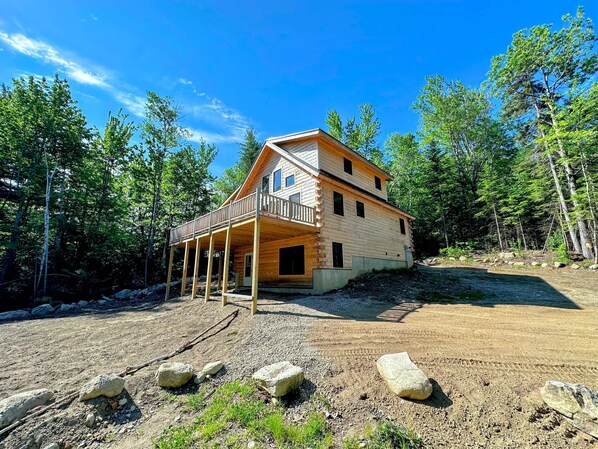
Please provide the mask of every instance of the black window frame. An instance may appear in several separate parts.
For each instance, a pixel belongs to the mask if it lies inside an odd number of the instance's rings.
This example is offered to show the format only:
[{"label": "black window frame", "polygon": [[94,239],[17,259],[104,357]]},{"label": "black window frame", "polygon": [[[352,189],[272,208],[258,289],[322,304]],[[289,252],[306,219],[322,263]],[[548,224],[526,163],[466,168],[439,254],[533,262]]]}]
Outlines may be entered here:
[{"label": "black window frame", "polygon": [[[294,194],[293,194],[288,197],[289,201],[296,204],[300,204],[301,200],[301,194],[302,193],[298,192]],[[292,198],[294,197],[298,197],[298,201],[294,201]]]},{"label": "black window frame", "polygon": [[353,175],[352,165],[352,161],[349,159],[345,157],[343,158],[344,168],[344,172],[348,174]]},{"label": "black window frame", "polygon": [[381,190],[382,190],[382,187],[381,178],[377,176],[375,176],[375,185],[376,189]]},{"label": "black window frame", "polygon": [[334,191],[333,196],[334,214],[342,216],[344,216],[344,198],[342,194],[338,192]]},{"label": "black window frame", "polygon": [[[295,176],[296,175],[292,174],[285,177],[285,187],[287,188],[293,186],[295,183]],[[289,184],[289,179],[292,179],[292,182],[290,183]]]},{"label": "black window frame", "polygon": [[333,268],[343,268],[344,265],[343,260],[343,244],[338,242],[332,242]]},{"label": "black window frame", "polygon": [[402,218],[400,218],[400,231],[402,235],[406,235],[406,223],[404,219]]},{"label": "black window frame", "polygon": [[262,184],[261,188],[262,192],[269,193],[270,177],[269,175],[264,175],[262,178]]},{"label": "black window frame", "polygon": [[[282,188],[282,173],[281,169],[280,169],[273,171],[273,175],[272,190],[273,192],[277,192],[281,190]],[[278,176],[278,189],[277,186],[277,182],[276,184],[277,178],[277,174]]]},{"label": "black window frame", "polygon": [[363,202],[356,200],[356,215],[359,217],[365,218],[365,207]]},{"label": "black window frame", "polygon": [[279,275],[285,276],[300,275],[305,275],[305,245],[297,245],[291,247],[279,248]]}]

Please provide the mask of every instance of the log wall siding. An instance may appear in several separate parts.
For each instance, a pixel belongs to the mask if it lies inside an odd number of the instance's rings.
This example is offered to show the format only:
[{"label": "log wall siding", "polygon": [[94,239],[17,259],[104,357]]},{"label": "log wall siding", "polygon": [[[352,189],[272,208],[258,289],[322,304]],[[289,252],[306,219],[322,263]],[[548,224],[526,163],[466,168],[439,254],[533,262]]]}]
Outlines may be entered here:
[{"label": "log wall siding", "polygon": [[[312,207],[316,205],[316,185],[315,178],[311,175],[287,160],[274,151],[270,150],[267,158],[261,166],[256,168],[255,174],[252,174],[252,179],[240,194],[239,198],[253,192],[259,187],[261,188],[263,176],[269,175],[270,179],[270,184],[269,193],[274,196],[280,197],[288,200],[291,195],[298,193],[301,194],[300,203]],[[281,191],[273,192],[273,174],[277,169],[281,169]],[[289,188],[285,187],[285,178],[290,175],[295,175],[295,184]]]},{"label": "log wall siding", "polygon": [[[332,174],[382,198],[387,200],[386,181],[382,175],[378,173],[356,158],[352,158],[351,155],[340,149],[325,141],[318,141],[319,155],[319,168],[331,173]],[[345,173],[343,158],[345,157],[352,161],[352,175]],[[375,176],[381,177],[381,183],[382,191],[375,188]]]},{"label": "log wall siding", "polygon": [[[352,256],[359,256],[402,261],[406,260],[404,245],[410,246],[410,224],[408,219],[397,211],[386,208],[365,196],[359,195],[347,189],[341,188],[324,181],[322,185],[322,226],[320,231],[321,257],[324,268],[332,268],[332,242],[343,243],[343,268],[352,268]],[[343,194],[344,210],[344,216],[334,215],[333,192],[337,192]],[[365,219],[356,215],[356,200],[364,202]],[[405,221],[406,235],[400,234],[400,220],[401,216]]]},{"label": "log wall siding", "polygon": [[318,146],[315,140],[310,140],[300,142],[281,144],[280,146],[284,149],[290,152],[294,155],[312,166],[317,169],[319,167]]},{"label": "log wall siding", "polygon": [[[318,234],[310,234],[310,235],[295,237],[287,239],[260,243],[259,278],[259,286],[277,285],[312,286],[312,269],[320,267],[320,263],[319,250],[320,246]],[[305,275],[279,275],[279,248],[304,245],[305,265]],[[253,252],[251,246],[239,247],[234,249],[233,271],[239,274],[242,283],[244,259],[245,254]]]}]

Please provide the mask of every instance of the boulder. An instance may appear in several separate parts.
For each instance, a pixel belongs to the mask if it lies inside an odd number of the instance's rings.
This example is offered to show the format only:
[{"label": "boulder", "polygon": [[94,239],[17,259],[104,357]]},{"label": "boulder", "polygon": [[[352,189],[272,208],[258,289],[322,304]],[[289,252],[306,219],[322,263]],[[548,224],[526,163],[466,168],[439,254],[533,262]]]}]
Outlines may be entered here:
[{"label": "boulder", "polygon": [[208,375],[214,375],[224,367],[224,365],[222,361],[215,361],[217,362],[212,362],[205,365],[201,371],[201,373]]},{"label": "boulder", "polygon": [[85,421],[85,425],[89,428],[91,428],[94,426],[96,419],[96,417],[94,413],[89,413],[86,417]]},{"label": "boulder", "polygon": [[85,307],[89,305],[88,301],[82,300],[81,299],[78,303],[79,308],[80,307]]},{"label": "boulder", "polygon": [[513,265],[515,267],[524,267],[525,265],[525,263],[523,262],[514,262]]},{"label": "boulder", "polygon": [[158,385],[162,387],[177,388],[182,386],[188,382],[194,375],[194,367],[190,364],[175,362],[168,362],[160,365],[155,375]]},{"label": "boulder", "polygon": [[0,313],[0,322],[5,321],[13,321],[25,319],[30,317],[30,313],[26,310],[13,310],[15,311],[10,311],[2,313]]},{"label": "boulder", "polygon": [[555,267],[553,268],[562,268],[566,266],[566,264],[561,262],[554,262],[553,266]]},{"label": "boulder", "polygon": [[546,404],[566,417],[574,426],[598,439],[598,393],[581,384],[573,384],[556,381],[548,381],[540,390],[542,397]]},{"label": "boulder", "polygon": [[80,391],[79,400],[82,401],[102,396],[109,397],[113,397],[118,395],[124,390],[125,380],[117,375],[112,373],[105,373],[94,378],[85,384]]},{"label": "boulder", "polygon": [[32,309],[31,314],[32,317],[40,317],[45,316],[54,312],[54,308],[49,304],[42,304]]},{"label": "boulder", "polygon": [[70,313],[76,311],[78,307],[76,303],[73,303],[69,304],[62,304],[56,309],[56,313],[59,314],[63,314]]},{"label": "boulder", "polygon": [[542,263],[541,266],[542,268],[546,268],[548,267],[548,263]]},{"label": "boulder", "polygon": [[516,257],[516,254],[513,252],[503,252],[499,253],[499,258],[504,259],[511,259]]},{"label": "boulder", "polygon": [[593,264],[589,266],[588,269],[591,270],[598,270],[598,264]]},{"label": "boulder", "polygon": [[459,259],[459,261],[466,261],[467,259],[467,257],[465,256],[460,256]]},{"label": "boulder", "polygon": [[571,265],[570,268],[576,270],[580,269],[582,267],[578,264],[575,264],[575,263]]},{"label": "boulder", "polygon": [[114,295],[114,298],[118,300],[126,300],[130,298],[130,297],[134,295],[134,293],[132,290],[128,289],[125,289],[120,291]]},{"label": "boulder", "polygon": [[284,361],[266,366],[254,373],[252,377],[257,381],[258,387],[268,392],[272,397],[281,397],[301,385],[304,379],[304,374],[303,369],[290,363],[289,361]]},{"label": "boulder", "polygon": [[533,261],[531,264],[532,267],[536,267],[540,266],[540,263],[536,261]]},{"label": "boulder", "polygon": [[400,397],[418,400],[426,400],[432,393],[433,388],[429,379],[411,360],[407,352],[388,354],[384,355],[378,359],[377,366],[379,373],[386,382],[391,390]]},{"label": "boulder", "polygon": [[44,389],[39,389],[17,394],[0,401],[0,429],[10,425],[11,424],[27,415],[28,411],[34,408],[45,404],[53,399],[54,395],[50,390]]}]

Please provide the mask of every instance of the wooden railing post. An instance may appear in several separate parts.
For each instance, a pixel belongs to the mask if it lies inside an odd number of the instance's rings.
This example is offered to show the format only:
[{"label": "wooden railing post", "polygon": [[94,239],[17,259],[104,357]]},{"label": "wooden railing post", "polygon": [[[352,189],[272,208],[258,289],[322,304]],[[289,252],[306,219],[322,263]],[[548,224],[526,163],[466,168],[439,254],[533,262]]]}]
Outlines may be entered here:
[{"label": "wooden railing post", "polygon": [[252,317],[257,312],[258,280],[259,269],[260,223],[260,208],[261,200],[259,187],[256,190],[256,215],[254,225],[254,237],[252,261],[252,275],[251,294],[252,298],[251,313]]},{"label": "wooden railing post", "polygon": [[229,207],[228,227],[226,233],[226,237],[224,257],[223,279],[222,294],[222,306],[226,305],[227,301],[226,294],[228,289],[229,269],[230,261],[229,263],[230,255],[231,231],[231,217],[232,211]]},{"label": "wooden railing post", "polygon": [[185,249],[184,260],[182,278],[181,283],[182,281],[181,290],[181,295],[179,296],[183,297],[185,293],[186,288],[187,272],[188,265],[189,245],[189,241],[188,239],[185,243]]},{"label": "wooden railing post", "polygon": [[211,281],[213,264],[214,248],[214,234],[210,233],[209,253],[208,258],[208,264],[206,276],[206,285],[205,300],[206,304],[209,300],[211,291]]}]

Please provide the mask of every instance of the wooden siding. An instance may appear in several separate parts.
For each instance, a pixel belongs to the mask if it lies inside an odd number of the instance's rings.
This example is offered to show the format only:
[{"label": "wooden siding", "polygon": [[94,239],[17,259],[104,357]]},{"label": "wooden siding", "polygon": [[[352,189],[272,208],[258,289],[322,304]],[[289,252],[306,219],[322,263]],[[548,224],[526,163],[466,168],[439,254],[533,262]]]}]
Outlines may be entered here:
[{"label": "wooden siding", "polygon": [[309,140],[291,143],[281,144],[280,146],[294,155],[298,158],[309,164],[313,167],[317,169],[319,166],[318,150],[318,146],[314,138]]},{"label": "wooden siding", "polygon": [[[410,246],[410,224],[408,219],[397,211],[385,207],[364,195],[360,195],[345,188],[337,187],[323,180],[321,189],[322,213],[322,219],[320,231],[321,248],[325,268],[332,268],[332,242],[343,243],[343,268],[352,268],[352,256],[359,256],[382,259],[397,260],[406,260],[404,245]],[[334,215],[333,198],[333,191],[343,194],[344,210],[344,216]],[[365,219],[356,215],[356,199],[364,203]],[[400,234],[400,218],[405,219],[406,235]]]},{"label": "wooden siding", "polygon": [[[318,142],[319,154],[319,168],[328,172],[384,199],[387,199],[386,182],[383,176],[358,159],[353,157],[344,150],[338,148],[326,141],[321,140]],[[343,159],[345,157],[352,161],[352,175],[345,173]],[[375,188],[375,176],[381,177],[381,181],[382,191]]]},{"label": "wooden siding", "polygon": [[[259,278],[259,286],[312,286],[312,270],[321,266],[319,234],[309,234],[311,235],[300,236],[288,239],[260,243]],[[280,248],[290,247],[300,245],[304,245],[305,249],[305,275],[279,275],[279,252]],[[243,274],[244,254],[253,252],[251,246],[234,248],[234,254],[233,271],[239,274],[242,278]]]},{"label": "wooden siding", "polygon": [[[264,159],[261,165],[254,168],[250,181],[240,193],[239,197],[249,194],[261,186],[263,176],[269,175],[270,179],[270,187],[269,192],[271,195],[286,199],[293,194],[300,193],[300,203],[312,207],[316,205],[316,182],[313,176],[281,156],[272,150],[266,149],[269,152]],[[272,188],[273,182],[273,172],[281,168],[281,190],[274,192]],[[295,184],[289,188],[285,187],[285,178],[290,175],[295,175]]]}]

